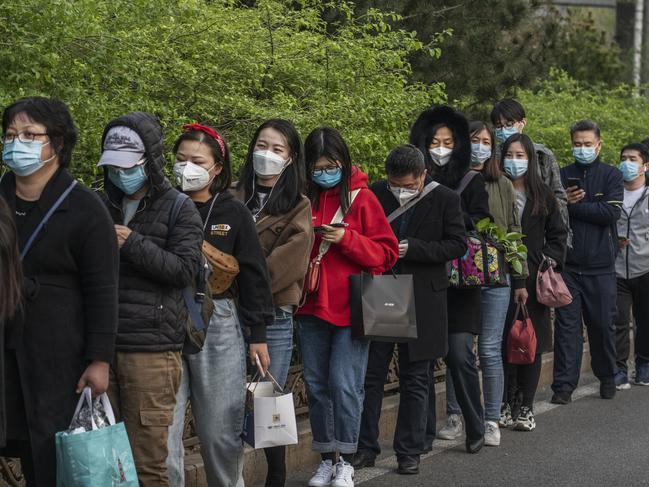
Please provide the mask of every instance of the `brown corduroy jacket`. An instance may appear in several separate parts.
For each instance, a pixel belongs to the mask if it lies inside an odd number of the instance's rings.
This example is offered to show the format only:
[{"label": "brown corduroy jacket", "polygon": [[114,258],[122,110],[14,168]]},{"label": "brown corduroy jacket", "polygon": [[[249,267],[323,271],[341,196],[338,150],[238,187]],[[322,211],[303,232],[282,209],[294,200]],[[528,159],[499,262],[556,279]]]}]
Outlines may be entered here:
[{"label": "brown corduroy jacket", "polygon": [[[271,287],[275,307],[294,306],[299,306],[301,299],[305,276],[314,239],[311,206],[307,197],[303,196],[297,205],[288,213],[280,215],[262,215],[257,222],[256,226],[260,242],[265,255],[268,269],[271,279]],[[243,191],[231,190],[232,194],[240,201],[244,201]]]}]

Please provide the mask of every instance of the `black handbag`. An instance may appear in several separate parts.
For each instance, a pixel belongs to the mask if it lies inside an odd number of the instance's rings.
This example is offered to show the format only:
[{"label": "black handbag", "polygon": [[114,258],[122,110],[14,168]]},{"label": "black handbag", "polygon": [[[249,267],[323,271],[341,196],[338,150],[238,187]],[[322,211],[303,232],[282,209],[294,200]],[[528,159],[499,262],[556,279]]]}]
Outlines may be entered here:
[{"label": "black handbag", "polygon": [[353,338],[364,338],[376,341],[395,342],[404,342],[413,340],[417,338],[417,330],[413,276],[390,274],[374,276],[364,272],[359,275],[353,275],[349,277],[350,285],[350,303]]}]

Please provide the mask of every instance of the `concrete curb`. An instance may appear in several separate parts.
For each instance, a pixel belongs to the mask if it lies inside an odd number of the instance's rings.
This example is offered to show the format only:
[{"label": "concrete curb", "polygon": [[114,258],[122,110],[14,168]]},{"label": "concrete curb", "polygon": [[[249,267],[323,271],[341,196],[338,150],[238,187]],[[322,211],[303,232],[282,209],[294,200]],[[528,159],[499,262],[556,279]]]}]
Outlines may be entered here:
[{"label": "concrete curb", "polygon": [[[286,456],[287,472],[309,469],[317,465],[320,460],[320,456],[309,448],[312,440],[309,422],[306,418],[298,423],[299,443],[288,447]],[[266,473],[266,463],[263,450],[254,450],[246,447],[244,465],[244,479],[247,486],[263,485]],[[384,398],[380,423],[380,440],[389,440],[393,435],[397,417],[399,400],[399,393]],[[203,462],[200,455],[191,455],[186,458],[185,466],[187,487],[202,487],[207,486],[203,466]],[[553,353],[546,353],[543,358],[543,364],[539,386],[539,390],[547,388],[551,385],[553,373]],[[443,382],[436,387],[437,415],[439,420],[443,420],[445,416],[445,387]],[[582,373],[590,372],[590,355],[586,344],[582,360]]]}]

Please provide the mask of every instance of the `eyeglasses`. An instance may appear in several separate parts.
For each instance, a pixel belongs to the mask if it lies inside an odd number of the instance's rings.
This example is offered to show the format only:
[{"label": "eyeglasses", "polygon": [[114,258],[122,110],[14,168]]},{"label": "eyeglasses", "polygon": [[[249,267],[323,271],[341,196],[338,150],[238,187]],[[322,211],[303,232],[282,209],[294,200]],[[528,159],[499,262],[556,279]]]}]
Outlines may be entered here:
[{"label": "eyeglasses", "polygon": [[47,133],[37,133],[25,132],[21,132],[16,134],[6,134],[2,136],[2,142],[6,144],[13,142],[17,137],[20,142],[28,143],[32,142],[38,137],[43,136],[47,136]]},{"label": "eyeglasses", "polygon": [[336,175],[336,173],[340,170],[340,166],[335,166],[331,167],[328,167],[320,169],[314,169],[313,174],[314,177],[318,177],[322,176],[323,173],[331,176]]},{"label": "eyeglasses", "polygon": [[497,129],[506,128],[512,128],[519,122],[517,121],[508,121],[504,124],[500,123],[495,124],[495,126]]}]

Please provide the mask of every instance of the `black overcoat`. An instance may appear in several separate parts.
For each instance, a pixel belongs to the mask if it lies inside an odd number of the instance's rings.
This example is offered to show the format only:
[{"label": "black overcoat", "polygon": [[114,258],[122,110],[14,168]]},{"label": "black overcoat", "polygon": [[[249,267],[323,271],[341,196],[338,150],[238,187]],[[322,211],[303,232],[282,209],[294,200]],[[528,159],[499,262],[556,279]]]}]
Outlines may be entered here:
[{"label": "black overcoat", "polygon": [[[79,183],[66,198],[41,232],[23,261],[23,269],[28,289],[23,313],[8,324],[5,344],[17,364],[12,373],[5,373],[7,389],[7,416],[8,430],[30,439],[37,486],[55,486],[55,433],[68,428],[78,400],[75,388],[86,366],[94,360],[109,362],[113,359],[118,309],[118,248],[112,221],[99,196]],[[65,169],[59,169],[47,184],[38,202],[18,229],[20,249],[24,247],[26,241],[45,214],[73,180]],[[0,192],[14,212],[16,207],[14,174],[5,175],[0,186]],[[21,390],[24,398],[24,406],[18,395]],[[4,451],[0,454],[11,455],[12,451]]]},{"label": "black overcoat", "polygon": [[[445,356],[447,351],[447,289],[449,285],[446,267],[446,262],[463,255],[466,251],[466,238],[459,196],[444,186],[440,185],[422,199],[412,210],[406,232],[408,243],[408,250],[404,258],[399,259],[394,269],[397,274],[413,274],[418,336],[417,340],[407,343],[410,361],[434,360]],[[399,207],[398,202],[387,186],[387,181],[380,181],[371,186],[387,216]],[[392,229],[398,237],[403,215],[391,222]]]},{"label": "black overcoat", "polygon": [[[523,241],[528,250],[528,256],[529,276],[526,281],[526,286],[528,293],[527,307],[537,336],[537,353],[543,353],[553,349],[552,331],[550,316],[550,308],[537,302],[536,289],[536,281],[538,270],[544,255],[551,258],[557,262],[557,271],[562,270],[565,260],[567,245],[567,230],[563,222],[555,196],[548,188],[544,187],[546,205],[548,209],[547,214],[532,215],[533,203],[528,197],[523,212],[521,222],[524,236]],[[506,332],[510,329],[513,322],[516,306],[511,297],[506,326]]]}]

